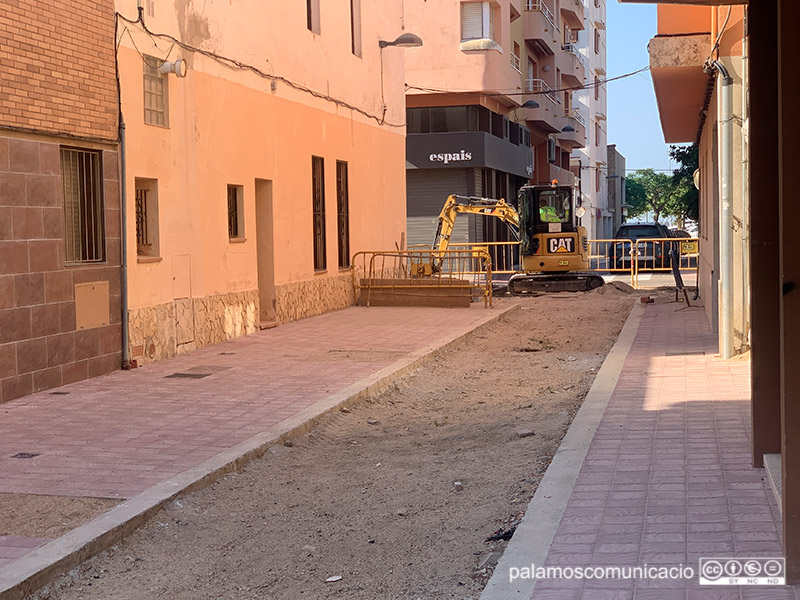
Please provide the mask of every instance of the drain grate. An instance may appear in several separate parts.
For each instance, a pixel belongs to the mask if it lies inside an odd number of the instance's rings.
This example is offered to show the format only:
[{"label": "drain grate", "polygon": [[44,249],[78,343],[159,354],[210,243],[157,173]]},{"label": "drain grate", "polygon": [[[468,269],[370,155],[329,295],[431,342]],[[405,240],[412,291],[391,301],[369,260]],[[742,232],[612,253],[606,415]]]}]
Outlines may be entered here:
[{"label": "drain grate", "polygon": [[707,354],[703,351],[668,351],[664,354],[667,356],[681,356],[702,355]]},{"label": "drain grate", "polygon": [[176,378],[197,379],[201,379],[207,377],[211,375],[211,373],[190,373],[178,372],[167,376],[164,378]]},{"label": "drain grate", "polygon": [[50,392],[51,395],[69,395],[70,393],[71,392],[61,391],[53,391],[55,392]]},{"label": "drain grate", "polygon": [[237,353],[233,352],[220,352],[219,355],[234,355]]},{"label": "drain grate", "polygon": [[19,453],[14,455],[10,458],[23,459],[30,459],[40,455],[39,453],[21,452]]}]

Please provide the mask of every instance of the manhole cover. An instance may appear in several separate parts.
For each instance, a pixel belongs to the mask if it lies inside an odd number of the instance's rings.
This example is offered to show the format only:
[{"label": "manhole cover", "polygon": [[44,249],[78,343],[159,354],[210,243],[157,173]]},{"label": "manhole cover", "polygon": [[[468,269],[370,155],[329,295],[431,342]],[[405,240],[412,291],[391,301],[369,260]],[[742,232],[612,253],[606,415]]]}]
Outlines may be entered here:
[{"label": "manhole cover", "polygon": [[699,355],[705,355],[705,351],[668,351],[664,354],[667,356],[678,356]]},{"label": "manhole cover", "polygon": [[30,459],[40,455],[39,453],[22,452],[14,455],[10,458],[25,459]]},{"label": "manhole cover", "polygon": [[166,378],[178,378],[197,379],[201,379],[207,377],[211,375],[211,373],[187,373],[177,372],[179,373],[174,373],[165,377]]}]

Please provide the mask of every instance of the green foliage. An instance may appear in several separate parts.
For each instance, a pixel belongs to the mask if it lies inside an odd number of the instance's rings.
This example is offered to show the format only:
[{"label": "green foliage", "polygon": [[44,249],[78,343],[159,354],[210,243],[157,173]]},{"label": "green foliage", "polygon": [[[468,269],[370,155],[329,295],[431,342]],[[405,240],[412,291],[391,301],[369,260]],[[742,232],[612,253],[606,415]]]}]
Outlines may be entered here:
[{"label": "green foliage", "polygon": [[656,172],[652,169],[640,169],[626,179],[626,201],[630,206],[629,215],[633,217],[640,216],[648,212],[652,212],[656,221],[665,216],[674,217],[682,227],[687,219],[698,220],[699,195],[693,183],[693,176],[698,164],[698,151],[696,145],[678,146],[672,145],[669,150],[670,156],[679,165],[671,175]]},{"label": "green foliage", "polygon": [[699,221],[699,192],[694,185],[694,173],[699,167],[699,156],[697,144],[686,146],[670,146],[669,156],[678,163],[678,167],[673,171],[673,184],[682,191],[675,208],[675,217],[682,223],[689,219],[695,221]]}]

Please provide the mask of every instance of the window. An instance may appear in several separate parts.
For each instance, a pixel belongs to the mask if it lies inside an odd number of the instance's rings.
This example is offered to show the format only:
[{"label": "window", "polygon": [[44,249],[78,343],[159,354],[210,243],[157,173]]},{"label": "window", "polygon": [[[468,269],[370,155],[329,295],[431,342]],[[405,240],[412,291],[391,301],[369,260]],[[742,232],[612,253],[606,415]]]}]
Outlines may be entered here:
[{"label": "window", "polygon": [[61,148],[60,152],[64,205],[65,229],[65,261],[70,263],[81,262],[103,262],[105,258],[104,235],[104,201],[102,193],[102,166],[99,152],[77,149]]},{"label": "window", "polygon": [[349,194],[348,163],[343,161],[337,161],[336,165],[337,169],[337,214],[338,250],[338,264],[340,268],[346,268],[350,266],[349,223]]},{"label": "window", "polygon": [[463,2],[461,8],[462,41],[477,39],[494,39],[494,12],[489,2]]},{"label": "window", "polygon": [[144,67],[143,81],[144,97],[144,120],[146,124],[168,127],[169,123],[168,116],[168,89],[166,76],[158,71],[163,61],[154,57],[145,55],[143,63]]},{"label": "window", "polygon": [[238,185],[227,185],[227,192],[228,231],[230,240],[241,239],[245,239],[244,222],[243,197],[243,187]]},{"label": "window", "polygon": [[600,123],[599,121],[595,121],[595,146],[599,146],[600,144],[600,138],[601,128]]},{"label": "window", "polygon": [[152,179],[135,178],[135,211],[137,255],[143,257],[159,257],[158,204],[158,180]]},{"label": "window", "polygon": [[594,30],[594,52],[599,55],[600,49],[600,32],[596,27]]},{"label": "window", "polygon": [[319,34],[320,32],[320,0],[306,0],[307,20],[307,28],[314,33]]},{"label": "window", "polygon": [[596,191],[600,192],[601,186],[601,178],[602,174],[601,170],[599,166],[597,166],[596,168],[595,166],[596,180]]},{"label": "window", "polygon": [[325,199],[324,176],[324,160],[322,157],[312,156],[312,187],[313,201],[314,269],[320,271],[326,269],[326,248],[325,225]]},{"label": "window", "polygon": [[594,80],[595,96],[595,100],[599,100],[600,96],[600,82],[599,78],[596,74]]},{"label": "window", "polygon": [[361,0],[350,0],[351,20],[351,50],[354,55],[360,57],[362,56],[361,22]]}]

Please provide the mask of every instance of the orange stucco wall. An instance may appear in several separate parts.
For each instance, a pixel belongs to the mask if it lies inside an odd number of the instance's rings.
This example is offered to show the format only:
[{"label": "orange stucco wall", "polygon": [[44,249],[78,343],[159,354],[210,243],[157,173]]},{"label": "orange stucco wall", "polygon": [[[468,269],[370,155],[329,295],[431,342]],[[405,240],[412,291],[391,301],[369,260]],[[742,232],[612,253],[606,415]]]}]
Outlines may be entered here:
[{"label": "orange stucco wall", "polygon": [[710,33],[712,7],[661,4],[658,8],[657,31],[659,35],[693,34],[700,33]]},{"label": "orange stucco wall", "polygon": [[[156,17],[145,17],[150,31],[169,33],[185,43],[238,61],[358,108],[380,120],[386,105],[385,123],[295,88],[281,79],[275,81],[172,44],[168,39],[153,39],[136,25],[127,25],[119,55],[122,107],[127,133],[128,238],[130,309],[166,304],[181,296],[174,289],[188,266],[192,299],[257,289],[256,179],[272,181],[275,286],[338,276],[336,160],[349,162],[350,254],[363,249],[395,248],[405,233],[405,154],[403,49],[391,47],[379,52],[378,39],[393,39],[402,32],[402,10],[389,1],[362,3],[362,57],[351,52],[349,0],[323,1],[319,35],[306,29],[305,3],[245,3],[234,7],[221,0],[203,2],[177,1],[174,10],[156,0]],[[190,65],[185,79],[168,74],[169,128],[144,124],[142,61],[130,38],[142,53],[172,60],[181,57]],[[135,178],[158,179],[159,261],[137,261],[134,204]],[[325,159],[327,272],[314,272],[312,210],[312,155]],[[245,242],[232,242],[227,235],[227,184],[243,185]],[[125,16],[136,16],[136,2],[126,0],[117,7]]]}]

